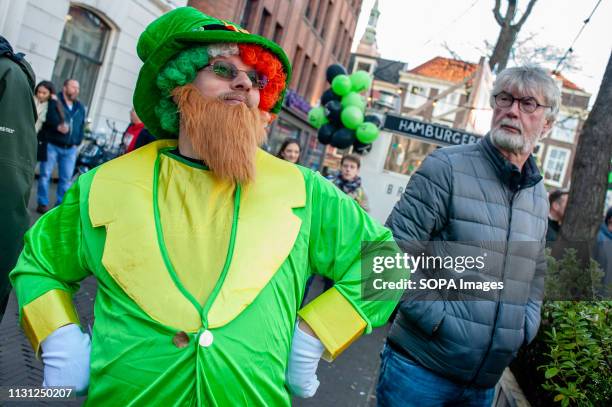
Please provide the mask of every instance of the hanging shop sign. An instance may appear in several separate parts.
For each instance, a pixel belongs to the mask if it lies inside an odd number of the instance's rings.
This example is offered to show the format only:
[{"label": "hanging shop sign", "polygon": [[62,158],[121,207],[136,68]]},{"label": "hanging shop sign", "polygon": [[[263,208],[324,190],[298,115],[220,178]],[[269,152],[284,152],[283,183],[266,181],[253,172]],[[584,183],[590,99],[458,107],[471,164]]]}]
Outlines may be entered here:
[{"label": "hanging shop sign", "polygon": [[481,136],[445,126],[437,124],[424,122],[414,119],[391,114],[387,114],[384,122],[383,129],[392,132],[398,133],[423,140],[428,142],[445,146],[450,145],[473,144],[479,141]]}]

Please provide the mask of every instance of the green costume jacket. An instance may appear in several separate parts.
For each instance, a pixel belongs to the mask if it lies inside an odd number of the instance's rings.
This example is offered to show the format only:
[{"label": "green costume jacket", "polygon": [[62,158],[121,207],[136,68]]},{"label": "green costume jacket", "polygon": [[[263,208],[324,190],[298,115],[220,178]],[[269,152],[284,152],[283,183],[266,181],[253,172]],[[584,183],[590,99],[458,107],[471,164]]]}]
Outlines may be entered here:
[{"label": "green costume jacket", "polygon": [[[226,406],[249,405],[277,406],[290,405],[290,396],[284,384],[294,325],[307,280],[314,272],[333,279],[336,285],[298,312],[323,342],[328,358],[334,358],[357,337],[386,322],[395,305],[394,301],[364,301],[361,296],[360,246],[362,241],[391,241],[391,233],[373,220],[351,199],[318,174],[258,151],[256,181],[245,188],[224,186],[204,168],[168,153],[177,142],[165,140],[150,144],[81,176],[59,207],[49,212],[27,233],[24,251],[10,276],[19,297],[21,323],[36,350],[47,335],[64,324],[78,321],[71,299],[82,279],[93,273],[98,282],[92,344],[88,405],[131,406],[147,405]],[[190,244],[191,231],[167,237],[175,219],[187,219],[188,226],[207,218],[210,226],[192,232],[206,240],[206,228],[227,228],[227,243],[212,241],[212,246],[227,248],[218,254],[219,262],[202,263],[180,248]],[[202,276],[215,276],[210,291],[199,292],[192,278]],[[214,200],[193,200],[194,188],[205,188]],[[214,223],[228,212],[228,222]],[[220,263],[219,271],[206,269]],[[218,209],[212,217],[208,205]],[[183,182],[192,189],[182,189]]]}]

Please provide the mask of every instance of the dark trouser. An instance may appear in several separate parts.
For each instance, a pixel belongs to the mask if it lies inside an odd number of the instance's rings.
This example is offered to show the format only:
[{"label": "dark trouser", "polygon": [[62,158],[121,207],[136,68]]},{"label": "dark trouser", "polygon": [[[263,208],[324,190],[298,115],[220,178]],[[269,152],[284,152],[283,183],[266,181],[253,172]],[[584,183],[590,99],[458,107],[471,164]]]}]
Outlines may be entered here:
[{"label": "dark trouser", "polygon": [[436,374],[420,365],[415,361],[395,351],[387,343],[381,354],[381,367],[377,389],[377,406],[382,407],[431,407],[454,406],[487,407],[491,406],[496,388],[480,388],[459,384]]}]

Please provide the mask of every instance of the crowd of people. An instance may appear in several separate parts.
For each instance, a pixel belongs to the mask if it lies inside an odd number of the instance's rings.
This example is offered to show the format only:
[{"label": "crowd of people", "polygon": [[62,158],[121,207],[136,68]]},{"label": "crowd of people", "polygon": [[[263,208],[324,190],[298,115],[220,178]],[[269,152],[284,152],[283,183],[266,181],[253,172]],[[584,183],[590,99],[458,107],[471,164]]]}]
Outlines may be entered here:
[{"label": "crowd of people", "polygon": [[[62,166],[59,162],[61,190],[57,201],[25,235],[24,248],[10,276],[19,304],[22,328],[43,361],[43,386],[74,385],[80,395],[86,392],[90,404],[118,404],[153,401],[158,404],[236,405],[237,401],[287,406],[291,394],[308,398],[317,391],[316,371],[320,357],[335,358],[359,336],[386,322],[396,302],[367,303],[360,298],[360,241],[392,241],[391,232],[368,216],[353,199],[316,173],[259,151],[268,123],[280,109],[292,67],[279,45],[188,7],[169,12],[148,27],[138,42],[139,55],[144,63],[135,88],[133,121],[123,141],[127,154],[81,175],[70,189],[63,191]],[[64,120],[42,122],[57,138],[44,137],[47,169],[63,158],[68,162],[83,133],[74,120],[84,116],[77,100],[78,83],[67,80],[56,104],[41,90],[39,104],[47,103],[46,117],[64,115]],[[93,335],[82,331],[71,301],[80,280],[91,274],[99,281]],[[314,273],[328,277],[335,285],[300,310],[305,284]],[[136,149],[144,127],[159,140]],[[179,44],[172,41],[176,35],[193,34],[192,26],[203,27],[191,41]],[[295,143],[283,152],[287,159],[297,161]],[[138,250],[123,250],[125,240],[140,242]],[[30,95],[34,121],[36,117],[31,85]],[[160,44],[170,52],[156,52]],[[339,237],[340,222],[345,235]]]},{"label": "crowd of people", "polygon": [[[368,213],[369,207],[367,196],[361,182],[361,178],[359,175],[361,164],[361,158],[356,154],[345,154],[340,161],[340,171],[335,175],[328,176],[328,179],[342,191],[352,198]],[[276,156],[284,160],[295,164],[299,164],[301,149],[299,140],[291,138],[287,138],[282,143]]]},{"label": "crowd of people", "polygon": [[78,100],[80,86],[78,81],[74,79],[68,79],[64,82],[61,93],[56,96],[52,82],[44,81],[37,85],[36,92],[36,102],[40,109],[46,111],[44,118],[39,117],[40,129],[37,134],[38,138],[38,159],[40,163],[37,196],[37,212],[43,214],[49,210],[49,186],[53,172],[57,166],[58,179],[55,206],[61,204],[64,195],[71,185],[72,179],[77,157],[78,146],[83,142],[86,114],[84,105]]},{"label": "crowd of people", "polygon": [[[138,40],[138,54],[143,63],[136,85],[129,125],[122,140],[124,155],[83,174],[71,185],[78,145],[83,141],[86,111],[79,99],[79,81],[67,78],[58,94],[50,81],[37,84],[26,61],[0,40],[0,75],[12,87],[0,93],[0,167],[10,169],[0,185],[14,200],[0,209],[8,233],[2,238],[0,304],[6,304],[11,281],[18,299],[21,327],[43,362],[43,386],[74,386],[93,405],[291,405],[291,396],[312,397],[320,384],[316,374],[320,359],[333,360],[361,336],[391,321],[391,328],[382,352],[377,394],[379,406],[491,405],[496,383],[519,350],[533,340],[539,328],[546,266],[545,242],[556,238],[568,200],[566,191],[547,192],[531,151],[553,126],[562,100],[557,85],[543,69],[528,66],[505,69],[497,75],[492,91],[490,132],[478,143],[434,150],[416,171],[383,227],[368,214],[369,203],[360,178],[361,157],[350,153],[342,157],[339,173],[329,179],[300,165],[301,144],[297,139],[285,139],[276,158],[260,150],[267,126],[281,107],[292,67],[280,45],[188,6],[166,13],[148,26]],[[487,246],[492,266],[484,270],[468,269],[461,277],[474,281],[495,281],[514,288],[512,299],[476,292],[468,299],[450,300],[441,290],[389,294],[384,301],[365,300],[361,289],[371,276],[361,268],[361,242],[384,243],[416,256],[433,243],[434,256],[456,255]],[[84,332],[72,301],[81,281],[90,275],[98,279],[93,332]],[[27,204],[36,161],[41,161],[36,210],[44,215],[27,231]],[[326,279],[326,289],[303,307],[303,300],[314,274]],[[600,229],[598,242],[612,239],[612,208]],[[412,279],[434,279],[439,269],[423,267],[412,270]],[[59,177],[56,202],[49,204],[49,181],[56,165]],[[529,241],[529,250],[517,252],[510,244]],[[610,253],[603,253],[604,268],[611,266]]]}]

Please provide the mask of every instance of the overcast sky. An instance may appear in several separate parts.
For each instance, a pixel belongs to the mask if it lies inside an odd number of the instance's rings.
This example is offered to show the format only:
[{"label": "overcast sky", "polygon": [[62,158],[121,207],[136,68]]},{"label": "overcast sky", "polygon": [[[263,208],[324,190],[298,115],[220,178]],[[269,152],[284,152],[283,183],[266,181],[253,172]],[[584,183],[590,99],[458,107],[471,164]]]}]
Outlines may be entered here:
[{"label": "overcast sky", "polygon": [[[495,43],[500,29],[495,21],[492,11],[495,0],[379,0],[380,16],[377,27],[377,41],[381,57],[406,62],[413,68],[436,56],[450,57],[449,53],[442,45],[445,41],[463,60],[478,63],[485,40]],[[580,70],[575,72],[562,71],[563,75],[593,95],[592,102],[599,88],[612,47],[612,0],[601,0],[599,6],[573,47]],[[536,34],[534,42],[540,45],[552,45],[567,50],[583,25],[583,21],[590,15],[598,0],[538,0],[521,31],[523,35],[530,32]],[[364,0],[355,35],[354,50],[363,35],[374,0]],[[521,15],[529,0],[518,0]],[[502,14],[505,9],[502,0]]]}]

